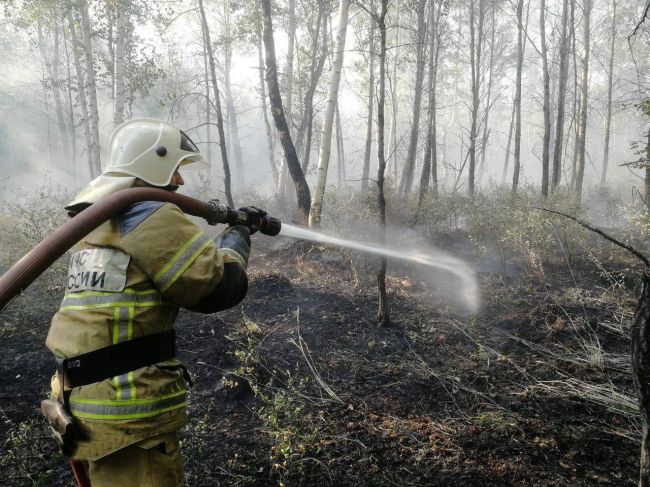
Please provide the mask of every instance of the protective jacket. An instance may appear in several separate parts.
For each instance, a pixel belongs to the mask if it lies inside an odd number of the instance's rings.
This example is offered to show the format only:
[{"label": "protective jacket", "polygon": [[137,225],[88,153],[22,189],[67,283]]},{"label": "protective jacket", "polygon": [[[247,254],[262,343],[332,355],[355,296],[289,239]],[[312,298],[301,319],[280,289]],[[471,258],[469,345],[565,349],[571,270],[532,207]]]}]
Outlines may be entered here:
[{"label": "protective jacket", "polygon": [[[246,268],[250,244],[248,229],[236,227],[216,242],[186,217],[177,206],[168,203],[144,202],[133,205],[124,213],[107,221],[83,239],[72,254],[66,282],[66,290],[59,311],[54,315],[46,344],[56,357],[69,358],[126,341],[172,329],[179,307],[202,312],[213,312],[233,306],[243,299],[247,290]],[[71,413],[89,433],[89,441],[81,441],[73,458],[95,460],[138,441],[178,429],[186,423],[186,391],[183,366],[176,358],[143,367],[115,377],[72,389],[67,401]],[[52,397],[60,397],[60,382],[56,374],[52,381]]]}]

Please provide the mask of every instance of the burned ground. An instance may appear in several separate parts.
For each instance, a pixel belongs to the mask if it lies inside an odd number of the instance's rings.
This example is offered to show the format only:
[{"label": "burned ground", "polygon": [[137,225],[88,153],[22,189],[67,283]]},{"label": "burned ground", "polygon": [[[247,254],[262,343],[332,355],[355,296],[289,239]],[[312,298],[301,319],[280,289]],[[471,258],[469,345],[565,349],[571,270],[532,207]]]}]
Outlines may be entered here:
[{"label": "burned ground", "polygon": [[[189,423],[182,435],[188,485],[388,485],[531,486],[634,485],[638,469],[638,425],[630,372],[627,334],[634,307],[635,270],[616,252],[599,255],[600,268],[589,255],[573,255],[570,266],[562,256],[546,261],[542,267],[510,258],[510,268],[479,273],[483,304],[478,314],[464,318],[442,308],[430,283],[418,280],[407,266],[389,262],[388,288],[392,327],[378,328],[375,321],[377,302],[372,260],[318,245],[286,242],[273,249],[262,250],[264,237],[259,237],[250,267],[250,289],[246,300],[237,308],[212,316],[181,312],[177,325],[179,354],[194,376],[195,384],[190,394]],[[43,341],[61,292],[38,282],[0,316],[0,382],[0,484],[5,485],[72,485],[72,478],[51,440],[37,407],[47,388],[52,363]],[[477,268],[486,263],[476,256]]]}]

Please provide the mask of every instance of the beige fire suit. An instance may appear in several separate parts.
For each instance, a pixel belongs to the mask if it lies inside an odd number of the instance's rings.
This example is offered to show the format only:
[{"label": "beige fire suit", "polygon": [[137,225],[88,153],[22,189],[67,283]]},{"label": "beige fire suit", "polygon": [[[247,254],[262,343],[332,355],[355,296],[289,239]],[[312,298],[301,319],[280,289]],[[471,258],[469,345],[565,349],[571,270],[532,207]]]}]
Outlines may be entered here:
[{"label": "beige fire suit", "polygon": [[[56,357],[68,358],[128,340],[171,329],[180,307],[206,312],[214,312],[237,304],[246,295],[247,283],[245,271],[250,245],[247,229],[232,230],[223,237],[221,247],[193,223],[175,206],[169,203],[145,202],[133,205],[124,213],[107,221],[83,239],[73,253],[66,282],[66,292],[58,312],[54,315],[46,344]],[[186,391],[183,366],[175,358],[94,383],[72,389],[68,401],[70,411],[89,434],[89,440],[80,442],[73,458],[90,460],[93,485],[93,466],[109,465],[114,452],[136,444],[146,450],[154,448],[168,454],[175,450],[179,460],[175,432],[186,423]],[[52,381],[52,397],[59,397],[60,383],[56,374]],[[134,461],[137,455],[127,455]]]}]

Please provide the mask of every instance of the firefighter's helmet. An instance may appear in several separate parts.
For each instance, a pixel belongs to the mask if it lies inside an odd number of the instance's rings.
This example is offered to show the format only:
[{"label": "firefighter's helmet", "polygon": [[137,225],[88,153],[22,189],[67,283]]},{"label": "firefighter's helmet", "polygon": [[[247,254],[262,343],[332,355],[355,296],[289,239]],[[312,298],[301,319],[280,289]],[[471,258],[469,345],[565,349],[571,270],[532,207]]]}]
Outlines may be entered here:
[{"label": "firefighter's helmet", "polygon": [[116,127],[111,134],[108,163],[101,175],[90,182],[66,208],[70,208],[82,204],[91,204],[102,198],[119,190],[132,187],[138,178],[148,185],[162,187],[169,185],[175,171],[181,166],[188,169],[208,166],[195,144],[186,133],[171,124],[161,120],[146,118],[136,118],[123,123]]}]

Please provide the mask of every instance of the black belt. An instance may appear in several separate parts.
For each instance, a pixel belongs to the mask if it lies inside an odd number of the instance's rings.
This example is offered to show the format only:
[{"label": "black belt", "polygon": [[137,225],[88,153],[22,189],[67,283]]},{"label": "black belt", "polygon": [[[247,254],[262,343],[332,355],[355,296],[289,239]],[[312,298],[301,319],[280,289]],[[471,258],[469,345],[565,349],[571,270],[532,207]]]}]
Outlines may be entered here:
[{"label": "black belt", "polygon": [[[66,388],[73,388],[98,382],[136,370],[140,368],[169,360],[175,357],[175,330],[171,330],[153,334],[122,342],[69,358],[63,359],[56,358],[57,371],[62,374],[63,382]],[[184,376],[187,380],[188,375],[186,370],[183,366]]]}]

